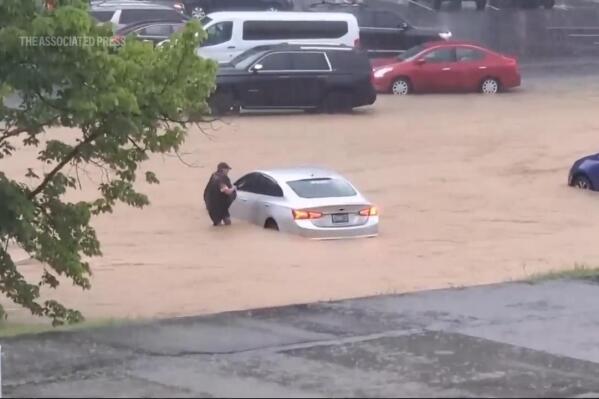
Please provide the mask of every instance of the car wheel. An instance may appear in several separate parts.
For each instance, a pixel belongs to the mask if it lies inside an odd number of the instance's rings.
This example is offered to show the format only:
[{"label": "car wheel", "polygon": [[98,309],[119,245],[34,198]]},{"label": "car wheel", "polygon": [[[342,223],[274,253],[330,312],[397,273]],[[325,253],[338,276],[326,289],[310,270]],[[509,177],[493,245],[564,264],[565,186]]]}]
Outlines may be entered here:
[{"label": "car wheel", "polygon": [[500,90],[500,84],[498,80],[494,78],[487,78],[482,81],[480,88],[480,92],[484,94],[497,94]]},{"label": "car wheel", "polygon": [[266,220],[264,227],[266,229],[277,231],[279,231],[279,229],[278,225],[274,219],[270,218]]},{"label": "car wheel", "polygon": [[476,0],[476,9],[479,11],[481,11],[485,9],[487,4],[487,0]]},{"label": "car wheel", "polygon": [[352,102],[352,98],[351,94],[344,91],[335,91],[328,94],[325,99],[322,108],[324,112],[332,114],[333,113],[348,113],[352,111],[353,107]]},{"label": "car wheel", "polygon": [[584,175],[578,175],[574,178],[573,182],[573,186],[576,188],[584,190],[591,190],[593,189],[592,184],[589,178]]},{"label": "car wheel", "polygon": [[543,7],[546,9],[552,9],[555,5],[555,0],[544,0],[543,3]]},{"label": "car wheel", "polygon": [[442,0],[433,0],[433,9],[438,10],[442,9],[441,8]]},{"label": "car wheel", "polygon": [[405,78],[399,78],[393,82],[391,86],[391,90],[392,94],[397,95],[406,95],[410,94],[411,90],[411,86],[409,81]]},{"label": "car wheel", "polygon": [[240,106],[235,97],[233,93],[220,93],[216,92],[208,102],[211,112],[212,116],[230,115],[239,113],[240,110]]},{"label": "car wheel", "polygon": [[191,14],[191,15],[193,18],[200,19],[204,18],[206,16],[207,12],[205,8],[201,6],[196,6],[192,9]]}]

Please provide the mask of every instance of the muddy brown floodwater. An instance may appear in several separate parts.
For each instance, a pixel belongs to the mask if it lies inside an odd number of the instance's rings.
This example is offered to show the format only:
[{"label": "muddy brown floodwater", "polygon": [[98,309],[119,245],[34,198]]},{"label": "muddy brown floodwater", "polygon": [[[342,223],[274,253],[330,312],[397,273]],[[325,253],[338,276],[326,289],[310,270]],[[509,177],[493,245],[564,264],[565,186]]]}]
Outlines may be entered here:
[{"label": "muddy brown floodwater", "polygon": [[[85,293],[67,283],[49,295],[83,311],[88,318],[140,318],[177,316],[447,287],[499,282],[580,263],[599,265],[599,194],[580,192],[566,186],[568,168],[576,158],[599,151],[599,80],[584,80],[537,80],[512,93],[491,97],[476,95],[431,95],[402,98],[381,95],[375,107],[340,116],[294,114],[241,116],[214,125],[208,136],[191,129],[183,152],[183,160],[198,167],[187,167],[174,157],[156,157],[144,167],[155,169],[162,183],[158,186],[141,186],[150,196],[153,204],[144,210],[121,207],[114,213],[94,220],[105,256],[93,260],[93,289]],[[252,169],[311,164],[330,167],[344,174],[381,209],[380,237],[372,239],[340,241],[311,241],[272,232],[238,222],[229,228],[212,228],[202,202],[202,193],[207,177],[221,159],[231,163],[233,179]],[[31,153],[0,162],[0,169],[13,176],[26,170]],[[76,195],[87,198],[95,192],[91,181],[100,181],[99,173],[90,169],[91,176],[81,176],[84,192]],[[41,266],[23,261],[21,268],[31,278],[39,273]],[[9,304],[12,320],[28,320],[26,313]],[[48,135],[69,135],[67,131],[54,130]]]}]

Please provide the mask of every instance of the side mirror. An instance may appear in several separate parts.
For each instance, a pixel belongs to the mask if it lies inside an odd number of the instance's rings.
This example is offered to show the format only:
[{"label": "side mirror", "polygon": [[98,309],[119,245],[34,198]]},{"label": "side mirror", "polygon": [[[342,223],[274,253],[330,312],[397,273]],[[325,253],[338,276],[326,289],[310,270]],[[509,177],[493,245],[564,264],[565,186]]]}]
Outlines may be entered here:
[{"label": "side mirror", "polygon": [[402,22],[399,24],[399,28],[404,30],[408,29],[409,25],[405,22]]},{"label": "side mirror", "polygon": [[423,58],[420,58],[416,60],[415,63],[420,66],[425,64],[426,62],[427,61]]},{"label": "side mirror", "polygon": [[252,68],[252,72],[258,72],[263,69],[263,65],[261,64],[255,64]]}]

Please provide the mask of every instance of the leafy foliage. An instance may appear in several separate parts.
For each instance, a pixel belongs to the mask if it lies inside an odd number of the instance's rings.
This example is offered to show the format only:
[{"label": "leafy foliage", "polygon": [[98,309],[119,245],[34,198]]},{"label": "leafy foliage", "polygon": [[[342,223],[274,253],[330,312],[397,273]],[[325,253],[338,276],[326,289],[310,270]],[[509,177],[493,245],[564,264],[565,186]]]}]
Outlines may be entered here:
[{"label": "leafy foliage", "polygon": [[[152,153],[177,152],[185,138],[187,125],[192,122],[184,115],[205,115],[207,111],[206,99],[213,90],[216,65],[195,55],[195,50],[205,35],[198,22],[192,22],[166,46],[156,49],[147,43],[128,38],[122,47],[110,47],[111,27],[96,24],[88,14],[86,4],[78,0],[58,0],[54,9],[45,8],[41,0],[0,0],[0,150],[0,165],[19,155],[19,151],[27,147],[38,147],[38,160],[49,166],[49,173],[39,172],[40,164],[32,165],[25,176],[8,176],[0,170],[0,292],[14,302],[27,308],[35,315],[50,317],[55,325],[80,321],[83,315],[52,300],[40,301],[40,287],[57,288],[61,275],[83,289],[90,288],[89,258],[101,255],[100,245],[90,221],[94,215],[111,212],[118,201],[140,208],[149,204],[149,199],[134,188],[139,166]],[[66,169],[78,170],[86,166],[101,168],[105,177],[98,187],[99,195],[95,201],[71,203],[65,200],[65,193],[79,188],[77,173],[70,175]],[[38,282],[27,282],[8,252],[9,243],[17,245],[44,265],[43,275]],[[55,126],[74,128],[77,136],[67,140],[51,135]],[[62,42],[43,38],[77,38],[77,45],[51,45]],[[159,183],[155,172],[144,172],[147,183]],[[0,306],[0,315],[6,315]]]}]

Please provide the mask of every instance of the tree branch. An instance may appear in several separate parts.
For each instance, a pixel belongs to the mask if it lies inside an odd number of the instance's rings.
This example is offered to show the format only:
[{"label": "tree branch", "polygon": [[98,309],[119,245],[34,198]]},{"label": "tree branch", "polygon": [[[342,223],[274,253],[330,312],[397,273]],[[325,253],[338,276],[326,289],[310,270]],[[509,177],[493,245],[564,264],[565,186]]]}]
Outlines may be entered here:
[{"label": "tree branch", "polygon": [[20,135],[21,133],[28,132],[38,129],[50,124],[59,118],[59,116],[55,116],[50,119],[34,126],[15,128],[11,130],[5,131],[0,137],[0,144],[7,139],[13,137]]},{"label": "tree branch", "polygon": [[28,199],[32,199],[41,192],[62,168],[71,161],[74,157],[78,155],[82,147],[90,143],[99,136],[100,136],[101,132],[99,131],[87,137],[81,142],[73,148],[71,152],[48,173],[38,187],[37,187],[32,191],[28,194]]}]

